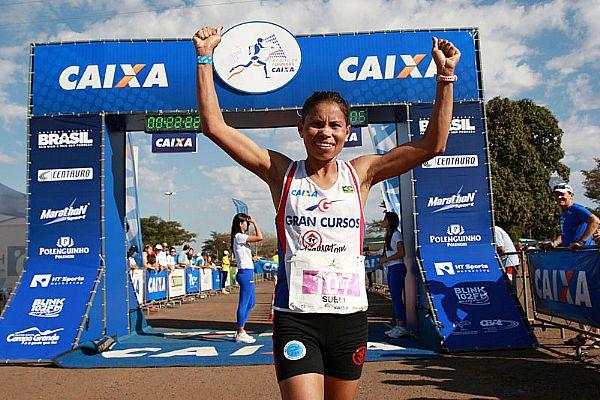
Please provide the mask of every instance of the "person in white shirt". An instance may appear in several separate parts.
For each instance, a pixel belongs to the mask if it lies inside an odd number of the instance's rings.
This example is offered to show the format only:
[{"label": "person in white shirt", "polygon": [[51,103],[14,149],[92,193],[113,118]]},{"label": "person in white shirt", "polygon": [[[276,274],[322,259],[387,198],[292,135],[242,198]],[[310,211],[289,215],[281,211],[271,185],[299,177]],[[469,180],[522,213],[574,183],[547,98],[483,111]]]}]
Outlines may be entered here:
[{"label": "person in white shirt", "polygon": [[[237,312],[237,330],[234,336],[235,341],[239,343],[254,343],[256,340],[245,332],[244,327],[246,322],[255,303],[254,278],[254,264],[251,249],[249,244],[263,240],[263,236],[255,220],[251,217],[242,213],[238,213],[233,217],[231,232],[231,242],[238,268],[236,278],[236,280],[240,286],[239,302]],[[248,235],[249,224],[253,224],[255,229],[255,235]]]},{"label": "person in white shirt", "polygon": [[168,268],[167,255],[163,248],[164,247],[160,244],[156,244],[155,249],[156,254],[156,258],[159,270],[163,270]]},{"label": "person in white shirt", "polygon": [[500,257],[505,273],[513,286],[517,283],[514,279],[519,265],[519,256],[515,254],[508,255],[504,253],[516,253],[516,248],[515,247],[508,233],[498,226],[494,226],[494,236],[496,244],[496,249]]}]

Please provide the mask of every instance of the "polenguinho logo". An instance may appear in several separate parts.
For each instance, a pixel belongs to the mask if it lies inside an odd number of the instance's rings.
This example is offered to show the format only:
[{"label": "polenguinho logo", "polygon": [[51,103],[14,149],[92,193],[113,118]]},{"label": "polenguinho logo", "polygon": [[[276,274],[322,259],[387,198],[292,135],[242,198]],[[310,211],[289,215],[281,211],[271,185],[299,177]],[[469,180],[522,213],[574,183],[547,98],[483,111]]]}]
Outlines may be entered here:
[{"label": "polenguinho logo", "polygon": [[301,63],[301,50],[294,36],[286,29],[273,23],[256,21],[243,23],[235,26],[223,33],[222,40],[214,52],[213,58],[215,71],[224,82],[233,88],[243,92],[260,94],[274,91],[282,87],[292,80],[299,70]]}]

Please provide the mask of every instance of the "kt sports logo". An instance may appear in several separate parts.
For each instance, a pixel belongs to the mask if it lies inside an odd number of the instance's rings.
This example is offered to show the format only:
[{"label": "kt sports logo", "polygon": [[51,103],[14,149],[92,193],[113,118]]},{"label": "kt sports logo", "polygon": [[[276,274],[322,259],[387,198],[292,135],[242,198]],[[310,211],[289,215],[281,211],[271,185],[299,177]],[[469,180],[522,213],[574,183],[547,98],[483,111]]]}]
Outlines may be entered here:
[{"label": "kt sports logo", "polygon": [[438,276],[449,275],[453,275],[463,273],[475,273],[479,272],[486,273],[490,272],[489,265],[484,263],[478,264],[472,264],[468,263],[464,264],[455,264],[452,262],[434,262],[435,271]]},{"label": "kt sports logo", "polygon": [[37,274],[32,277],[30,284],[30,288],[46,288],[50,286],[62,286],[83,285],[86,277],[80,276],[52,276],[52,274]]},{"label": "kt sports logo", "polygon": [[215,49],[213,57],[215,70],[221,79],[230,86],[237,90],[248,93],[267,93],[281,88],[294,78],[300,67],[301,61],[301,50],[294,36],[283,27],[269,22],[248,22],[235,26],[223,33],[223,39],[219,46]]}]

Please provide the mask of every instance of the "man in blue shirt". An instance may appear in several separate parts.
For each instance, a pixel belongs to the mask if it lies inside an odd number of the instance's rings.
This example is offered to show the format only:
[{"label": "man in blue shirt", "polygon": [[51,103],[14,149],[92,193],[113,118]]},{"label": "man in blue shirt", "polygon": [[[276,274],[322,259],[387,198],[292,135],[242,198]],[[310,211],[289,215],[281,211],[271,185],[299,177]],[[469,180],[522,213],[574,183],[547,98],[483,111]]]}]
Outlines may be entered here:
[{"label": "man in blue shirt", "polygon": [[562,210],[560,221],[560,236],[549,244],[553,248],[560,246],[574,248],[584,246],[593,245],[592,236],[597,229],[600,221],[597,217],[584,207],[573,202],[574,195],[573,188],[568,184],[562,183],[554,186],[553,190],[556,202]]}]

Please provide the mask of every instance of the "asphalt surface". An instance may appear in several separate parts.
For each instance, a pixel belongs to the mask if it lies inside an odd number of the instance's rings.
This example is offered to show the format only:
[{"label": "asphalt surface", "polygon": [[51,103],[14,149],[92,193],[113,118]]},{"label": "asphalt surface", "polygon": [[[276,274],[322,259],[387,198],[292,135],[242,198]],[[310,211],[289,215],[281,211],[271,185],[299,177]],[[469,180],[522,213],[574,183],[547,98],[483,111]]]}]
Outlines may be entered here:
[{"label": "asphalt surface", "polygon": [[[363,399],[595,399],[600,399],[599,350],[590,350],[584,357],[584,361],[574,360],[574,348],[563,345],[559,330],[553,329],[542,332],[539,328],[536,332],[543,347],[524,351],[502,351],[445,355],[429,359],[410,359],[398,361],[366,363],[356,398]],[[137,368],[69,370],[52,367],[4,366],[0,368],[0,399],[183,399],[277,399],[279,394],[272,365],[237,367]],[[177,328],[198,328],[233,329],[238,296],[234,293],[230,295],[218,295],[174,308],[163,309],[147,317],[153,326]],[[270,281],[257,285],[257,305],[248,324],[249,329],[267,327],[273,286]],[[391,308],[390,301],[380,294],[371,293],[369,314],[372,321],[389,319]]]}]

